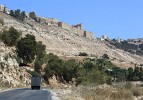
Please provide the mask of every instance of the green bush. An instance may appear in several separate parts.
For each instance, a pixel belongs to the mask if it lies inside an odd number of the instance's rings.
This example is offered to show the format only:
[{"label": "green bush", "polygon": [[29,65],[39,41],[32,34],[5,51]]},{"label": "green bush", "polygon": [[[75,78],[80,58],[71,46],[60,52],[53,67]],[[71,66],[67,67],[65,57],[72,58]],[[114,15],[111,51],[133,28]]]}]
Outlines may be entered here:
[{"label": "green bush", "polygon": [[102,73],[102,72],[98,70],[95,70],[93,71],[89,74],[88,74],[87,78],[88,76],[90,83],[102,84],[106,83],[106,82],[108,78],[108,76],[104,73]]},{"label": "green bush", "polygon": [[102,57],[102,58],[107,59],[109,59],[109,56],[107,54],[103,54]]},{"label": "green bush", "polygon": [[139,89],[140,88],[134,88],[132,91],[133,95],[137,97],[138,96],[142,96],[143,94],[142,90],[143,91],[143,90]]},{"label": "green bush", "polygon": [[127,89],[132,89],[133,88],[133,84],[130,82],[125,82],[127,83],[123,86]]},{"label": "green bush", "polygon": [[10,27],[8,31],[6,30],[4,30],[1,34],[1,39],[5,44],[9,46],[13,46],[17,44],[19,37],[20,39],[21,33],[17,31],[14,27]]},{"label": "green bush", "polygon": [[41,75],[35,71],[30,71],[29,73],[34,77],[41,77]]},{"label": "green bush", "polygon": [[36,52],[36,47],[37,43],[35,39],[35,36],[27,34],[26,37],[20,39],[22,40],[18,41],[17,45],[16,46],[16,51],[18,55],[18,57],[23,59],[23,62],[27,64],[27,63],[31,63],[35,58]]},{"label": "green bush", "polygon": [[76,81],[76,86],[78,86],[80,84],[85,84],[89,83],[89,82],[88,78],[84,77],[78,77]]},{"label": "green bush", "polygon": [[106,81],[106,82],[108,85],[112,85],[112,78],[110,77],[108,77]]},{"label": "green bush", "polygon": [[80,56],[88,56],[88,54],[84,52],[80,52],[79,55]]},{"label": "green bush", "polygon": [[36,61],[34,63],[34,69],[37,73],[41,73],[42,67],[42,62],[36,59]]}]

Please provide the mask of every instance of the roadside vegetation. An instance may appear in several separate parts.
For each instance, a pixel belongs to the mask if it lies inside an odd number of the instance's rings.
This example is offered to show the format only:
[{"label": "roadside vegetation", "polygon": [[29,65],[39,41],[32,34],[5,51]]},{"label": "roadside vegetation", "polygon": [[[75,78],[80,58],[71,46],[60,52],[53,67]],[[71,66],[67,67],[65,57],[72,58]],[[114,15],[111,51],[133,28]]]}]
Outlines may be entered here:
[{"label": "roadside vegetation", "polygon": [[78,90],[79,93],[80,91],[80,95],[87,100],[143,100],[141,99],[136,99],[142,96],[143,94],[143,89],[142,85],[135,85],[129,82],[125,82],[127,83],[124,83],[116,85],[104,85],[106,84],[102,85],[94,86],[93,85],[83,86],[79,86],[78,89],[76,88],[73,89]]},{"label": "roadside vegetation", "polygon": [[[122,69],[111,63],[109,56],[107,54],[103,54],[101,58],[87,58],[83,60],[85,61],[80,62],[73,59],[66,61],[65,61],[61,59],[56,55],[52,53],[46,54],[46,46],[41,43],[43,42],[37,41],[39,42],[36,41],[35,36],[28,34],[24,37],[21,37],[21,32],[17,31],[14,27],[12,27],[8,29],[10,30],[4,30],[4,31],[0,33],[0,39],[8,46],[15,46],[16,50],[15,50],[19,59],[18,63],[23,63],[26,65],[32,63],[34,68],[37,73],[41,74],[48,83],[48,79],[55,75],[57,79],[61,82],[65,82],[68,83],[73,82],[73,78],[77,79],[76,80],[76,86],[80,84],[88,85],[88,84],[92,83],[97,84],[97,85],[106,83],[107,84],[112,84],[113,81],[119,82],[130,81],[143,81],[143,68],[141,67],[137,67],[137,65],[134,69],[130,67],[131,68],[126,69]],[[87,56],[87,54],[85,53],[80,53],[81,56]]]}]

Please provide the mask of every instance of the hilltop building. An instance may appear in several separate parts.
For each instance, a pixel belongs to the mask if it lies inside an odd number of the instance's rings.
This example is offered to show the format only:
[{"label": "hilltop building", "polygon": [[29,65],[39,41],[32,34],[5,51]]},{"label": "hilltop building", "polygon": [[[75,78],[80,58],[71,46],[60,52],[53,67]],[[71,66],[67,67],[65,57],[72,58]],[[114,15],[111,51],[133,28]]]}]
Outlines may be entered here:
[{"label": "hilltop building", "polygon": [[0,11],[7,14],[10,14],[10,10],[5,6],[4,5],[0,5]]},{"label": "hilltop building", "polygon": [[109,37],[106,35],[104,35],[101,37],[101,41],[109,40]]}]

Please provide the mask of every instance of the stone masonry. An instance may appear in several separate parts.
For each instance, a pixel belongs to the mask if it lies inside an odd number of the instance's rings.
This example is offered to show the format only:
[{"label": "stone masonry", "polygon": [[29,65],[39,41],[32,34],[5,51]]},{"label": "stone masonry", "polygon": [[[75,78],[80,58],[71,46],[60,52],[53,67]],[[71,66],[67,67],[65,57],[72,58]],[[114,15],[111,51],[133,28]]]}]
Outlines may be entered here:
[{"label": "stone masonry", "polygon": [[64,22],[58,22],[58,26],[62,28],[72,32],[73,33],[78,34],[80,36],[85,37],[89,39],[93,39],[93,34],[92,33],[87,31],[83,29],[83,25],[82,24],[72,25],[72,26]]}]

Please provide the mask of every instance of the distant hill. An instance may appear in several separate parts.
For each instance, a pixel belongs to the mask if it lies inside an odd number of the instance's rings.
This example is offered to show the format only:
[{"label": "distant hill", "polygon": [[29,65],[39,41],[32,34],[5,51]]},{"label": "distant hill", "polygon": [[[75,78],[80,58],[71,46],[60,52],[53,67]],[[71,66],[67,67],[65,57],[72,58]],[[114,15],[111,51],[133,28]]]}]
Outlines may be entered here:
[{"label": "distant hill", "polygon": [[134,54],[138,55],[143,56],[143,43],[142,39],[133,39],[131,40],[126,40],[119,42],[115,40],[113,40],[109,41],[110,44],[115,46],[116,48],[121,49],[128,52],[132,54]]}]

